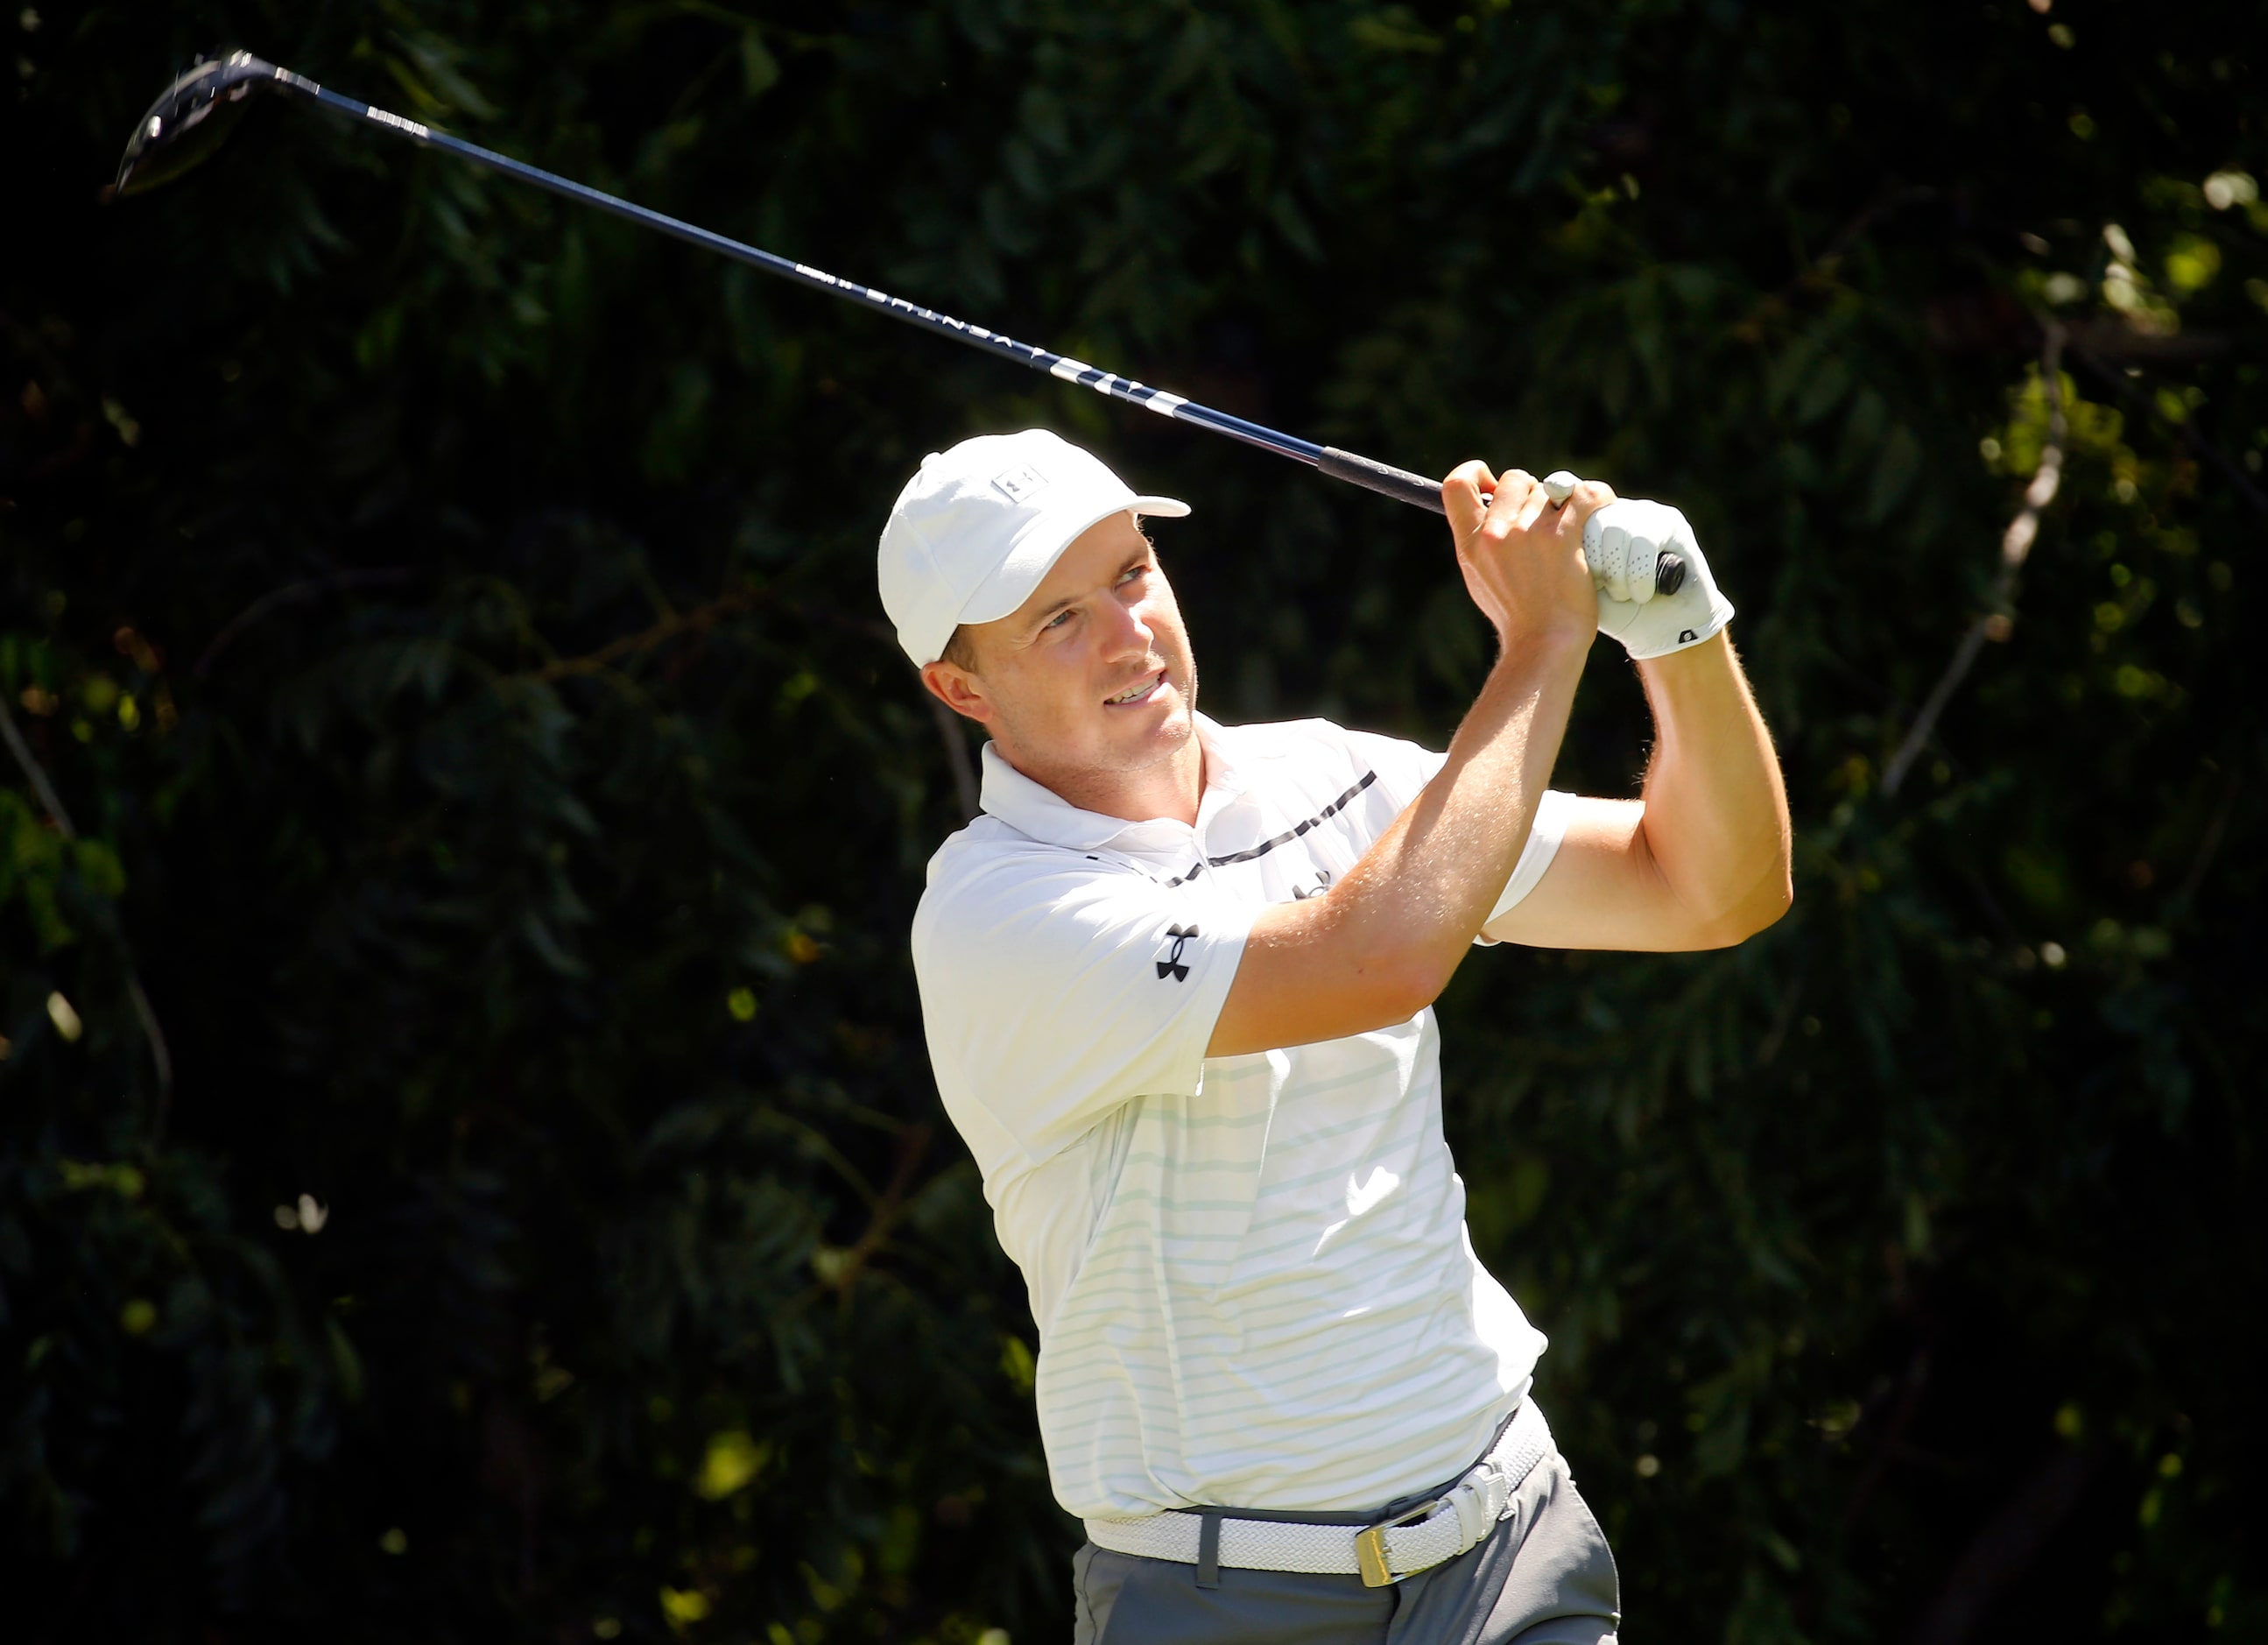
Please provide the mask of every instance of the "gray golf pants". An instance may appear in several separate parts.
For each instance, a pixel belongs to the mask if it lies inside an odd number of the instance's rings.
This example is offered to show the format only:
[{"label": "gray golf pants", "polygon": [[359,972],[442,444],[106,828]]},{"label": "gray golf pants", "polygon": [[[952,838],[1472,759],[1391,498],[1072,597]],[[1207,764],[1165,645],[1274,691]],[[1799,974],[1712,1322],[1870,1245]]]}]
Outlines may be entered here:
[{"label": "gray golf pants", "polygon": [[1219,1588],[1198,1589],[1194,1566],[1116,1553],[1088,1544],[1074,1558],[1077,1645],[1615,1645],[1619,1618],[1618,1579],[1608,1542],[1556,1452],[1538,1462],[1514,1495],[1513,1509],[1487,1538],[1464,1554],[1388,1588],[1366,1589],[1359,1578],[1221,1568]]}]

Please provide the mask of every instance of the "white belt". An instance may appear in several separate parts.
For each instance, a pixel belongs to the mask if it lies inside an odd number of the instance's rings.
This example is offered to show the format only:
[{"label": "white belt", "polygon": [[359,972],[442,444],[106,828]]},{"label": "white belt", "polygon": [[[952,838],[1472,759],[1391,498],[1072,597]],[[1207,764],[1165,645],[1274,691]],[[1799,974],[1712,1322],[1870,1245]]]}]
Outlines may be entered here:
[{"label": "white belt", "polygon": [[1132,1520],[1087,1519],[1084,1527],[1094,1545],[1124,1554],[1198,1565],[1202,1581],[1214,1566],[1315,1574],[1359,1575],[1366,1587],[1384,1586],[1454,1558],[1476,1545],[1508,1511],[1514,1493],[1537,1462],[1554,1450],[1550,1430],[1536,1404],[1528,1398],[1521,1405],[1490,1452],[1444,1494],[1390,1519],[1368,1526],[1238,1517],[1227,1510],[1170,1510]]}]

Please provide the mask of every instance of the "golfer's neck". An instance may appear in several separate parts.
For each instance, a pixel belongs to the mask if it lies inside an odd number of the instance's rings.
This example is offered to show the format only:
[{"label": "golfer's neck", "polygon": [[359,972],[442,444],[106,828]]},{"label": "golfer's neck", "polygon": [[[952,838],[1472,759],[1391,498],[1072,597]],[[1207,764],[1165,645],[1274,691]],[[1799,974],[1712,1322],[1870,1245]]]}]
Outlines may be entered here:
[{"label": "golfer's neck", "polygon": [[1027,763],[1015,749],[1003,749],[1011,764],[1079,809],[1137,822],[1169,818],[1193,826],[1198,815],[1204,790],[1204,758],[1200,741],[1193,733],[1167,757],[1154,765],[1135,770],[1050,767],[1043,762]]}]

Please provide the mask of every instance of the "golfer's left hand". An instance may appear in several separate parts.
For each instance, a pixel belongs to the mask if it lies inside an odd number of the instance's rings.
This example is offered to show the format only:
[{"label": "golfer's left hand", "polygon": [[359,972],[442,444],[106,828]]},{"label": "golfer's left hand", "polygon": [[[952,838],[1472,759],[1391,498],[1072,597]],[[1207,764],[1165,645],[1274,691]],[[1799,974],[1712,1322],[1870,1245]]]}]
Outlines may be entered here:
[{"label": "golfer's left hand", "polygon": [[[1705,641],[1725,626],[1735,610],[1718,587],[1689,522],[1679,509],[1638,499],[1617,499],[1586,521],[1585,556],[1598,586],[1598,628],[1621,643],[1634,660],[1662,656]],[[1683,582],[1675,594],[1661,594],[1654,589],[1654,566],[1664,550],[1679,554],[1686,567]]]}]

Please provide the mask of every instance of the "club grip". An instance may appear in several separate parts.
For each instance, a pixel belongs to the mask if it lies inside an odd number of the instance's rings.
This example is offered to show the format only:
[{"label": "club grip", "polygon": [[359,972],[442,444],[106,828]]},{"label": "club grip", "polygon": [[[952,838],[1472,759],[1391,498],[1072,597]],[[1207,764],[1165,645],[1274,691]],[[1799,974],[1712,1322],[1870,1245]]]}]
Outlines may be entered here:
[{"label": "club grip", "polygon": [[[1398,501],[1446,515],[1440,483],[1352,453],[1328,446],[1322,449],[1316,468],[1327,476],[1366,488]],[[1657,560],[1655,590],[1658,594],[1674,594],[1683,585],[1687,569],[1680,555],[1664,550]]]},{"label": "club grip", "polygon": [[1391,498],[1440,514],[1447,514],[1440,482],[1328,446],[1322,449],[1316,466],[1325,476],[1367,489]]}]

